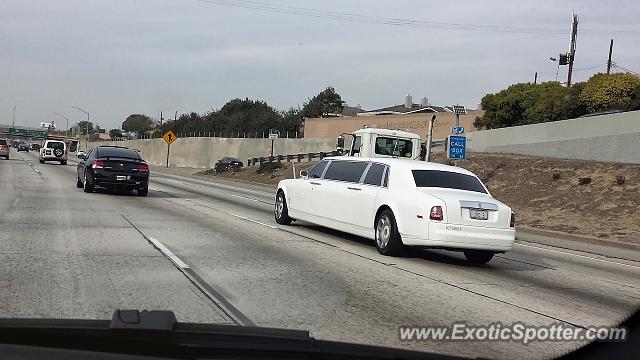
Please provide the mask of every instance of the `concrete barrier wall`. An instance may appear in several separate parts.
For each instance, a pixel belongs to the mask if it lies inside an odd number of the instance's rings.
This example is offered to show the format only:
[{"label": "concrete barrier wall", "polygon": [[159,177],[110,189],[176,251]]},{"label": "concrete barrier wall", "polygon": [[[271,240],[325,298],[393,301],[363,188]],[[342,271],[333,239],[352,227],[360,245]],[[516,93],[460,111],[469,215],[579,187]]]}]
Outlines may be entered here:
[{"label": "concrete barrier wall", "polygon": [[[208,168],[223,156],[239,157],[245,164],[249,157],[269,156],[271,147],[271,139],[252,139],[195,137],[193,138],[179,138],[171,145],[169,162],[170,166],[185,167]],[[163,139],[144,139],[146,140],[113,141],[88,143],[90,148],[101,145],[113,145],[124,146],[140,150],[142,156],[149,164],[159,166],[166,166],[167,146]],[[335,139],[285,139],[274,140],[274,155],[283,154],[292,154],[335,150]]]},{"label": "concrete barrier wall", "polygon": [[467,134],[469,151],[478,152],[512,153],[517,154],[554,157],[559,158],[618,162],[629,163],[640,163],[640,111],[596,116],[554,122],[480,131]]}]

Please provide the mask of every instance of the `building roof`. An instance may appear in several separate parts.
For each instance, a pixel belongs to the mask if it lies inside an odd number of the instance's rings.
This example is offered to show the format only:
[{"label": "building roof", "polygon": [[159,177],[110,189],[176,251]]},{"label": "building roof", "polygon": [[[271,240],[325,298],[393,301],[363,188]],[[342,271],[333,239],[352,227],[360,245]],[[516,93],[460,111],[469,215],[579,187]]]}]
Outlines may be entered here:
[{"label": "building roof", "polygon": [[418,113],[451,112],[450,107],[432,106],[434,105],[423,106],[419,104],[412,104],[411,108],[407,107],[403,104],[388,107],[360,112],[356,116],[363,116],[386,115],[396,115]]}]

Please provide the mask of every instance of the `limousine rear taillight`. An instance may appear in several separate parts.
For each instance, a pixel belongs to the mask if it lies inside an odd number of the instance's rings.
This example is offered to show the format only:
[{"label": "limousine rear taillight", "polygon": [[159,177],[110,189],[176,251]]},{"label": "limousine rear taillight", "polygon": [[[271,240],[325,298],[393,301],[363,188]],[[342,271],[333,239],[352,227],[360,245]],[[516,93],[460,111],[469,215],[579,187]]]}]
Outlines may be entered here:
[{"label": "limousine rear taillight", "polygon": [[516,218],[515,213],[512,212],[511,214],[510,223],[510,227],[513,228],[515,227]]},{"label": "limousine rear taillight", "polygon": [[433,206],[430,211],[430,220],[441,221],[443,220],[443,216],[442,207],[440,206]]}]

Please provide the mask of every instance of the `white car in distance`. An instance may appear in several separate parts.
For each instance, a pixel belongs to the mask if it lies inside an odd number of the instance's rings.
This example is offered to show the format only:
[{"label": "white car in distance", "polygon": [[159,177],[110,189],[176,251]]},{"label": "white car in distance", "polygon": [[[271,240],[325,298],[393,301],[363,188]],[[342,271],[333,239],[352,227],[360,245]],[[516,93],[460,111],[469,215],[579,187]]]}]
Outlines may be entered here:
[{"label": "white car in distance", "polygon": [[399,255],[406,246],[412,246],[462,251],[471,263],[485,263],[491,260],[494,254],[511,250],[515,240],[515,216],[510,207],[495,199],[475,174],[461,168],[440,164],[396,158],[371,158],[331,157],[321,161],[310,170],[300,172],[301,178],[281,180],[277,190],[274,214],[277,224],[288,225],[295,219],[316,224],[374,240],[378,251],[384,255]]}]

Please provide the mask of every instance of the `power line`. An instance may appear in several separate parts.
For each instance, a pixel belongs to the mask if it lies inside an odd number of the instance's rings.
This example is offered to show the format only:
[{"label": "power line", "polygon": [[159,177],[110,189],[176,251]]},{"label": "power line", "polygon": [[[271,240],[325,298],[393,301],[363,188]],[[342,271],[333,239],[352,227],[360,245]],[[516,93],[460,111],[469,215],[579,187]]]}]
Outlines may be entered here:
[{"label": "power line", "polygon": [[633,74],[640,76],[640,73],[633,71],[627,68],[621,66],[616,63],[617,62],[612,62],[612,66],[616,68],[620,69]]},{"label": "power line", "polygon": [[577,71],[591,70],[599,67],[604,66],[607,64],[605,63],[601,63],[593,66],[582,68],[576,68],[572,70]]},{"label": "power line", "polygon": [[[441,22],[371,16],[361,14],[321,10],[317,10],[294,6],[271,4],[257,1],[241,0],[195,0],[203,3],[256,10],[261,11],[325,19],[394,26],[435,29],[471,31],[500,32],[531,34],[539,33],[562,34],[566,34],[566,29],[518,27]],[[606,30],[588,30],[587,28],[586,32],[613,32]],[[640,30],[620,30],[614,32],[640,32]]]}]

